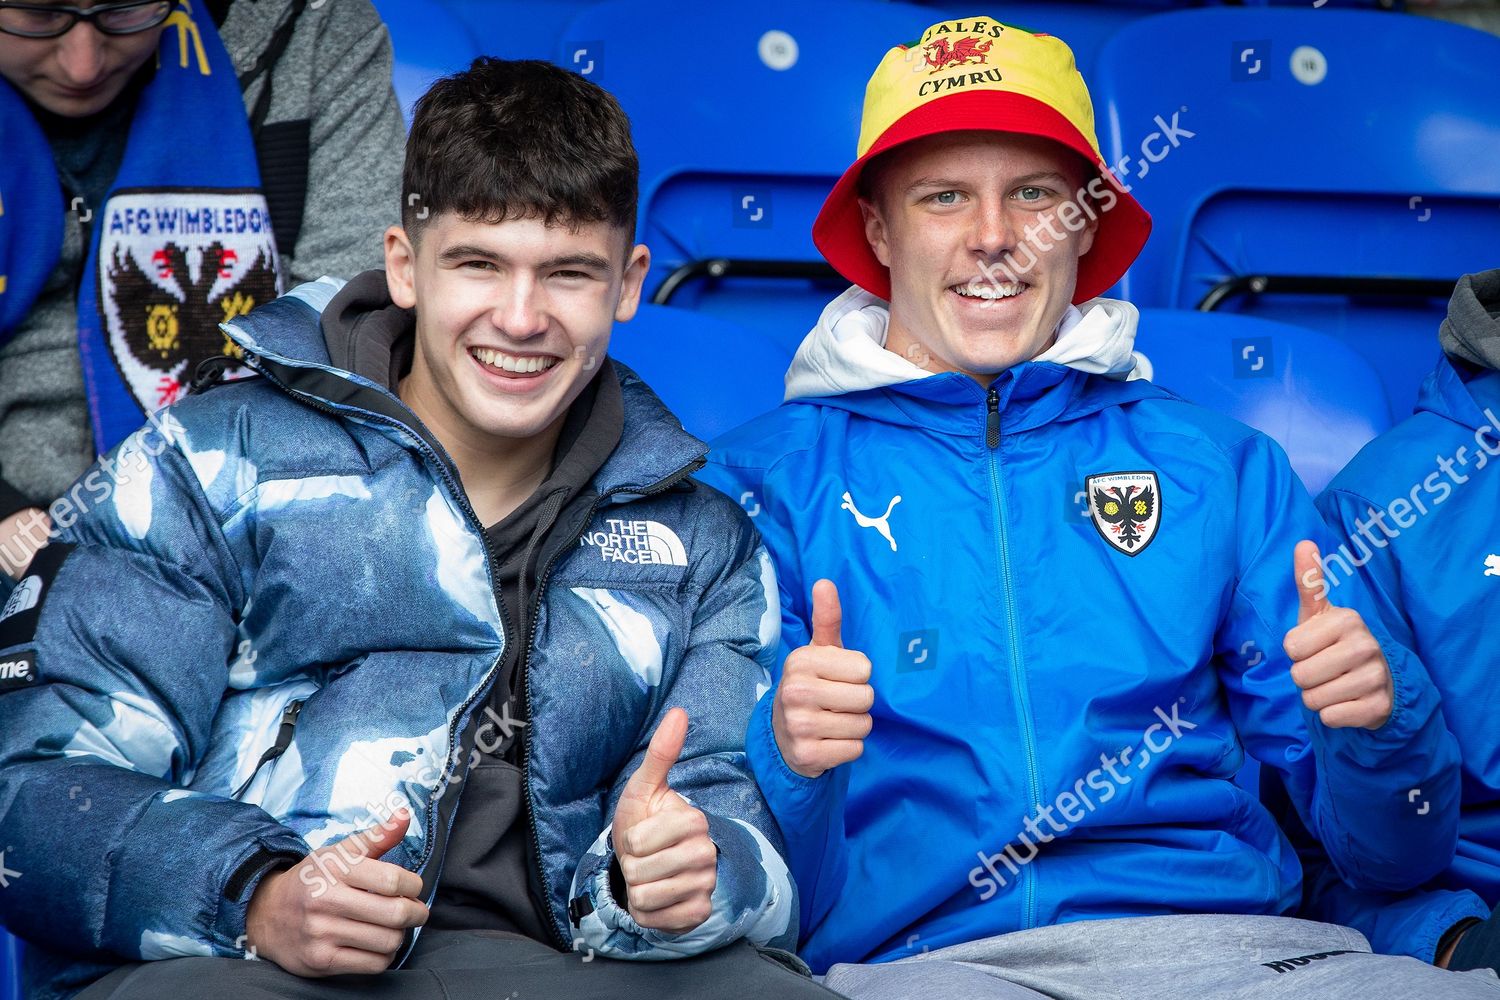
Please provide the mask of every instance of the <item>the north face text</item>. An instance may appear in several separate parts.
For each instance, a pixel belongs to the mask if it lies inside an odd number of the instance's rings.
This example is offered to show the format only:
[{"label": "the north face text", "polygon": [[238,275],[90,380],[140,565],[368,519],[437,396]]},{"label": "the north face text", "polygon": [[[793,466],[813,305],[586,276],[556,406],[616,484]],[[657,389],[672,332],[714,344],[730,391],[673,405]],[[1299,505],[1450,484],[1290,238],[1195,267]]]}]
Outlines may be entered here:
[{"label": "the north face text", "polygon": [[580,545],[597,547],[604,561],[619,561],[634,564],[687,565],[685,547],[674,531],[659,522],[647,520],[605,519],[606,530],[587,532],[580,539]]}]

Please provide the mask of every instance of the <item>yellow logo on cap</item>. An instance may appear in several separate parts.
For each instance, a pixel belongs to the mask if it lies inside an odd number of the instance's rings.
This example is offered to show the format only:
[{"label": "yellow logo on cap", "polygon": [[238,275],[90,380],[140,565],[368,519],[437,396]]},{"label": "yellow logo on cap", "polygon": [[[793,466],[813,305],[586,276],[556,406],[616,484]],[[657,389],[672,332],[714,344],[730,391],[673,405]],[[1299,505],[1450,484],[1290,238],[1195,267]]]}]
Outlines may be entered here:
[{"label": "yellow logo on cap", "polygon": [[936,99],[963,92],[986,91],[1012,93],[1039,101],[1064,117],[1098,152],[1091,101],[1070,49],[1061,39],[1001,23],[993,18],[975,17],[938,22],[925,30],[917,41],[889,49],[867,85],[857,156],[863,156],[887,129],[909,112]]}]

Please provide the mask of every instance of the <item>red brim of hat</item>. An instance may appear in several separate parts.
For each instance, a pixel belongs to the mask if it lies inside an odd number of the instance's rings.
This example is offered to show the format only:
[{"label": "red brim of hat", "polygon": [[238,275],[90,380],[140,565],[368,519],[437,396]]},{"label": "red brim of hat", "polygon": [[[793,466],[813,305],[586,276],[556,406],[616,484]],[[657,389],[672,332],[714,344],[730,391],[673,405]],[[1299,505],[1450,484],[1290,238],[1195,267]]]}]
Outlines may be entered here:
[{"label": "red brim of hat", "polygon": [[833,267],[848,280],[883,299],[890,299],[890,276],[869,245],[858,204],[858,180],[870,159],[899,145],[936,134],[966,130],[1020,133],[1052,139],[1091,162],[1117,199],[1107,212],[1098,213],[1098,226],[1091,249],[1080,258],[1074,304],[1099,296],[1118,281],[1142,250],[1151,229],[1151,217],[1119,183],[1079,131],[1062,114],[1041,101],[1015,93],[990,90],[948,95],[917,107],[893,123],[841,177],[823,205],[813,227],[813,242]]}]

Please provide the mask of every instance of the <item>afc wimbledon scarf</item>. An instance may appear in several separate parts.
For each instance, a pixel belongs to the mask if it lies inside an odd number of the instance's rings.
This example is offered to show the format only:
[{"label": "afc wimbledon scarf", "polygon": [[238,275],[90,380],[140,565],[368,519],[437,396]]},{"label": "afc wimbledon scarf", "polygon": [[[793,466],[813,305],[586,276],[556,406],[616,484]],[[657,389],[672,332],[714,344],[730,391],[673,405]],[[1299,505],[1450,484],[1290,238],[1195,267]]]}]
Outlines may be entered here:
[{"label": "afc wimbledon scarf", "polygon": [[[183,394],[199,362],[214,356],[238,361],[239,353],[218,325],[275,297],[280,288],[279,263],[246,114],[234,68],[206,13],[196,15],[190,0],[179,0],[162,33],[155,75],[139,96],[120,168],[103,206],[68,205],[90,235],[89,249],[76,299],[79,346],[97,450],[106,452],[141,424],[144,417]],[[0,288],[0,344],[16,329],[58,259],[64,229],[62,195],[48,144],[24,103],[0,80],[0,128],[10,161],[0,177],[0,272],[7,287]]]}]

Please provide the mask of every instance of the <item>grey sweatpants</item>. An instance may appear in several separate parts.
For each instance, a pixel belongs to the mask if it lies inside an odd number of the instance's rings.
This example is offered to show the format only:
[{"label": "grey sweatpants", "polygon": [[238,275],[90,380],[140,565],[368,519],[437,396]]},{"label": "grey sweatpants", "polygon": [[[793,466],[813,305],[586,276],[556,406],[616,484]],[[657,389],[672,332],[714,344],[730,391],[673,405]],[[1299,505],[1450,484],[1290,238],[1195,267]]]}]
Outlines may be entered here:
[{"label": "grey sweatpants", "polygon": [[854,1000],[935,1000],[942,997],[981,1000],[1137,1000],[1161,997],[1189,997],[1199,1000],[1266,1000],[1273,998],[1340,1000],[1500,1000],[1500,980],[1493,971],[1452,973],[1407,958],[1372,954],[1365,938],[1351,929],[1289,918],[1221,915],[1176,915],[1060,924],[967,943],[885,964],[833,966],[823,983]]}]

